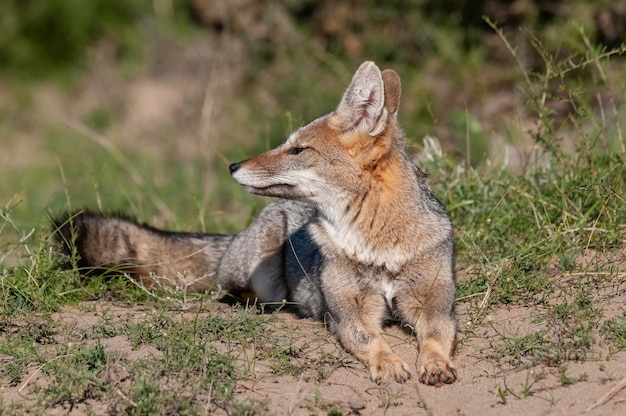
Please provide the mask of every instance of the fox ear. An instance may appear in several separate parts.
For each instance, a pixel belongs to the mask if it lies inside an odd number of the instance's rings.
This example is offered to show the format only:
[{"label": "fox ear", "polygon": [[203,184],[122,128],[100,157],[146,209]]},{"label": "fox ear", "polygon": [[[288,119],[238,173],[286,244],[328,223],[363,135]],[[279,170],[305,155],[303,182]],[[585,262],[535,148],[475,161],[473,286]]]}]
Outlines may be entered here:
[{"label": "fox ear", "polygon": [[366,61],[358,68],[335,113],[338,116],[340,125],[342,130],[354,129],[368,133],[373,136],[380,134],[385,128],[387,124],[388,112],[385,106],[385,91],[382,74],[379,68],[372,61]]},{"label": "fox ear", "polygon": [[387,69],[382,72],[382,76],[384,87],[384,104],[389,113],[393,115],[398,111],[400,103],[401,89],[400,77],[395,71],[390,69]]}]

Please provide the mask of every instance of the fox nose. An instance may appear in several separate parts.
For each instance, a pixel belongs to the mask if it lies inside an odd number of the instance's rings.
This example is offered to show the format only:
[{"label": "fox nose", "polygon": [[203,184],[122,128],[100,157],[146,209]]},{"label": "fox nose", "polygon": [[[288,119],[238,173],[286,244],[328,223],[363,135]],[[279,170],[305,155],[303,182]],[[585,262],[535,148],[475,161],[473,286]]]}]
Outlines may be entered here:
[{"label": "fox nose", "polygon": [[240,168],[241,164],[240,162],[236,162],[229,165],[229,170],[231,175],[237,171]]}]

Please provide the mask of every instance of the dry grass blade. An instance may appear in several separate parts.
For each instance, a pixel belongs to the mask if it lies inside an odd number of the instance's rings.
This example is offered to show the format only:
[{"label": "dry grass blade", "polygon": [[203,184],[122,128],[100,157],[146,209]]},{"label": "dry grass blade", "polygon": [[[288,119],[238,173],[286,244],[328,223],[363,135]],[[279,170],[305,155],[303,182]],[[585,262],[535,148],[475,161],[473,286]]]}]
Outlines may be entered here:
[{"label": "dry grass blade", "polygon": [[587,413],[593,410],[598,407],[599,407],[606,403],[618,394],[622,389],[626,388],[626,378],[624,378],[615,386],[608,392],[603,396],[597,400],[594,404],[588,407],[585,411]]}]

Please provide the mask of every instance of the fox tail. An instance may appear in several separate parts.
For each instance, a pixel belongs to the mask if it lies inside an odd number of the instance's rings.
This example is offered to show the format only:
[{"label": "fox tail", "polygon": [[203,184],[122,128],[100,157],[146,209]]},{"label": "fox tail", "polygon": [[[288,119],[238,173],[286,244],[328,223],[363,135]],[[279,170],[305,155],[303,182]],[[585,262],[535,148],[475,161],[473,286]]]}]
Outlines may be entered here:
[{"label": "fox tail", "polygon": [[85,211],[75,212],[53,220],[54,232],[53,237],[59,250],[66,255],[69,260],[73,259],[81,274],[87,275],[95,273],[126,273],[148,287],[160,286],[183,289],[188,292],[206,291],[215,287],[220,260],[234,238],[229,235],[164,231],[123,216],[98,214]]}]

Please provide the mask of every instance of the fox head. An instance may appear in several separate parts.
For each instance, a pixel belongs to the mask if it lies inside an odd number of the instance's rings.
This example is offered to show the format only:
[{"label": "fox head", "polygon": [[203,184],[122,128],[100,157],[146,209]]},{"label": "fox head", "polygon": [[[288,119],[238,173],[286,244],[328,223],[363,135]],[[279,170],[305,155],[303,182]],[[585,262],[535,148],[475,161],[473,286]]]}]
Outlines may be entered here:
[{"label": "fox head", "polygon": [[[413,175],[411,168],[407,168],[403,137],[396,120],[400,97],[400,78],[394,70],[381,71],[374,63],[367,61],[359,67],[335,111],[321,117],[292,133],[284,143],[276,148],[252,158],[230,165],[229,169],[234,179],[248,191],[258,195],[278,197],[306,202],[314,205],[323,211],[325,206],[331,205],[338,209],[357,200],[365,192],[397,187],[399,179]],[[402,163],[396,163],[398,158],[403,159]]]}]

